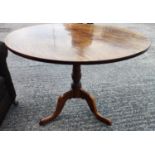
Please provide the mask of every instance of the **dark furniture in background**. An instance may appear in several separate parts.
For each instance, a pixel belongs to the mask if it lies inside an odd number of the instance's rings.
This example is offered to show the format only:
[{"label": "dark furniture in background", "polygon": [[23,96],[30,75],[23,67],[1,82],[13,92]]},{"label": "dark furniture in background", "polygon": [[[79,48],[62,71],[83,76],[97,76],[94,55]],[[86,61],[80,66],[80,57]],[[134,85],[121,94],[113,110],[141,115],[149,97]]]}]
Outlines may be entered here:
[{"label": "dark furniture in background", "polygon": [[3,42],[0,42],[0,124],[1,124],[11,104],[15,102],[16,93],[14,88],[10,74],[7,66],[6,59],[8,54],[7,49],[7,48]]}]

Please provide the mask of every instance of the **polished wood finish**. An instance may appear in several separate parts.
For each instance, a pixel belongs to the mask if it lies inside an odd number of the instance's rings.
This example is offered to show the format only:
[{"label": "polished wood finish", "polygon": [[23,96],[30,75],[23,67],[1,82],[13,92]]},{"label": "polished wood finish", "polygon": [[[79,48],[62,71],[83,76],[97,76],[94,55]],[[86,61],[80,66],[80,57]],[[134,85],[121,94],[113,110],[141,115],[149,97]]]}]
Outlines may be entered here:
[{"label": "polished wood finish", "polygon": [[73,82],[71,86],[71,90],[67,92],[62,96],[58,98],[56,109],[54,113],[40,120],[40,125],[44,125],[53,120],[60,114],[67,100],[73,98],[81,98],[86,100],[91,110],[97,119],[108,125],[111,125],[111,121],[109,119],[105,118],[98,113],[95,102],[94,98],[88,93],[82,89],[82,86],[80,81],[81,77],[81,72],[80,65],[85,64],[93,64],[110,63],[127,59],[134,57],[143,53],[148,49],[150,45],[150,41],[145,37],[141,34],[127,30],[127,29],[110,26],[101,26],[94,24],[42,24],[44,25],[33,26],[15,31],[11,33],[6,37],[5,42],[9,50],[20,56],[34,60],[51,63],[66,64],[73,64],[73,71],[72,76]]},{"label": "polished wood finish", "polygon": [[63,94],[63,96],[60,96],[58,99],[56,109],[54,113],[40,120],[40,125],[44,125],[55,119],[61,112],[65,104],[68,99],[77,98],[85,99],[87,102],[90,108],[90,109],[97,119],[108,125],[110,125],[112,124],[111,120],[108,119],[102,116],[97,110],[95,100],[91,95],[81,88],[81,82],[80,84],[81,74],[80,65],[73,65],[73,71],[72,76],[73,82],[71,88],[73,88],[69,91]]},{"label": "polished wood finish", "polygon": [[43,25],[32,26],[15,31],[11,33],[6,37],[5,42],[8,48],[15,53],[21,56],[31,59],[46,62],[52,63],[73,64],[86,64],[109,63],[114,62],[130,58],[141,54],[147,50],[150,45],[150,41],[145,37],[137,32],[133,32],[128,30],[127,29],[104,25],[102,26],[94,24],[41,24]]}]

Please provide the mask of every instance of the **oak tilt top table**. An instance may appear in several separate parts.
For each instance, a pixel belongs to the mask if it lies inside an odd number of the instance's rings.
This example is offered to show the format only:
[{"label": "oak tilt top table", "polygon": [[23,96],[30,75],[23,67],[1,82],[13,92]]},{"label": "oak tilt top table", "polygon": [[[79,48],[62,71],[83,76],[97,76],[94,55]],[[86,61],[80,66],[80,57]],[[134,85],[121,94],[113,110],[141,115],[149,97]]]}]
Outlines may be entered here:
[{"label": "oak tilt top table", "polygon": [[17,30],[9,34],[5,39],[5,43],[9,50],[18,55],[30,59],[49,63],[68,64],[73,65],[73,69],[72,76],[73,82],[70,90],[58,98],[56,109],[54,113],[40,120],[40,125],[44,125],[49,122],[55,119],[61,112],[67,100],[73,98],[81,98],[86,100],[91,110],[97,119],[110,126],[112,121],[104,117],[97,111],[95,100],[89,93],[82,89],[82,86],[80,82],[81,76],[81,65],[110,63],[132,58],[141,54],[148,50],[150,45],[150,41],[140,33],[130,31],[126,29],[113,26],[104,25],[88,24],[43,24],[41,25],[31,26]]}]

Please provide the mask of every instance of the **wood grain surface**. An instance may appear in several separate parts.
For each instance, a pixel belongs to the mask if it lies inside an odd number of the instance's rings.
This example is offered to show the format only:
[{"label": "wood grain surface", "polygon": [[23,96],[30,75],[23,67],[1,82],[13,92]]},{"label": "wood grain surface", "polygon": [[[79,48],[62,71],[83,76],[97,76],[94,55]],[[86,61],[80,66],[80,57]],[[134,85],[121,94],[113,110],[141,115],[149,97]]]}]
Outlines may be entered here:
[{"label": "wood grain surface", "polygon": [[143,53],[148,49],[150,45],[150,41],[146,37],[139,33],[130,31],[126,29],[113,26],[104,25],[102,26],[94,24],[44,24],[40,25],[37,25],[24,28],[12,32],[6,37],[5,42],[6,46],[14,53],[27,58],[40,61],[52,63],[75,64],[86,64],[109,63],[114,62],[131,58]]}]

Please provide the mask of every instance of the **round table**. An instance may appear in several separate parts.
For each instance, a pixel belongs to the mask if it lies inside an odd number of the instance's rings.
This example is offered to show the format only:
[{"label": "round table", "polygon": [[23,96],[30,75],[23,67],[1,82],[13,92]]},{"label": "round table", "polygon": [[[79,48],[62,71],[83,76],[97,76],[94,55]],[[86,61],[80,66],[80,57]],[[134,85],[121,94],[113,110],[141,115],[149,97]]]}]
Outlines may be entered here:
[{"label": "round table", "polygon": [[[56,109],[54,113],[40,120],[40,125],[44,125],[49,122],[54,120],[61,112],[67,100],[73,98],[81,98],[86,100],[91,110],[97,119],[108,125],[112,124],[111,120],[104,117],[97,111],[95,100],[89,93],[82,89],[82,86],[80,81],[81,77],[81,65],[96,64],[110,63],[128,59],[139,55],[147,51],[150,46],[150,41],[146,37],[139,33],[130,31],[126,29],[113,26],[104,25],[88,24],[42,24],[28,27],[20,29],[10,33],[5,39],[5,43],[9,50],[18,55],[26,58],[43,62],[51,63],[64,64],[64,65],[68,64],[73,65],[72,77],[73,81],[72,85],[70,90],[58,98]],[[94,73],[99,75],[99,72]]]}]

